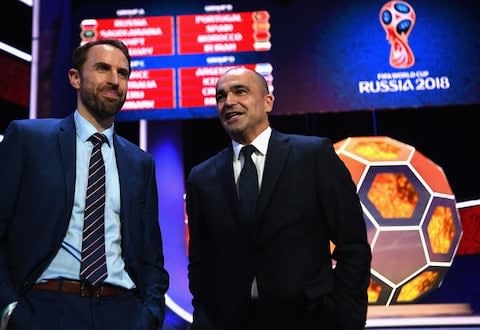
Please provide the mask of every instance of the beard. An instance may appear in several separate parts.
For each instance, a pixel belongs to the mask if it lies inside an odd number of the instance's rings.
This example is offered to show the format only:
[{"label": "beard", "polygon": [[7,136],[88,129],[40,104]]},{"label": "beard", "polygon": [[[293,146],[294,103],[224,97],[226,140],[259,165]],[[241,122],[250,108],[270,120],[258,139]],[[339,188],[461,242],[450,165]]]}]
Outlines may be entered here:
[{"label": "beard", "polygon": [[82,102],[89,111],[94,115],[102,119],[106,119],[115,116],[115,114],[119,112],[125,102],[126,96],[125,94],[118,99],[111,99],[103,97],[98,93],[102,90],[94,91],[86,89],[80,89],[80,98]]}]

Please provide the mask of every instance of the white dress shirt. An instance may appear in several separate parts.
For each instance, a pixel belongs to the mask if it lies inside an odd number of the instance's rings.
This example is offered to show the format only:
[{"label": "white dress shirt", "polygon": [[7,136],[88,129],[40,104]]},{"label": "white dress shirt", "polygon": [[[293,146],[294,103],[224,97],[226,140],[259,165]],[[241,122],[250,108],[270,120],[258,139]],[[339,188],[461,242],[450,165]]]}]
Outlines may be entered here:
[{"label": "white dress shirt", "polygon": [[[250,144],[254,146],[257,150],[251,156],[257,170],[259,191],[261,191],[262,182],[266,156],[268,150],[268,146],[272,131],[271,127],[267,127],[264,131],[253,140]],[[234,154],[233,159],[233,167],[235,182],[238,191],[238,181],[240,174],[242,168],[245,161],[243,156],[240,152],[244,145],[232,140],[232,145]],[[258,290],[255,276],[252,283],[251,292],[251,299],[259,299]]]}]

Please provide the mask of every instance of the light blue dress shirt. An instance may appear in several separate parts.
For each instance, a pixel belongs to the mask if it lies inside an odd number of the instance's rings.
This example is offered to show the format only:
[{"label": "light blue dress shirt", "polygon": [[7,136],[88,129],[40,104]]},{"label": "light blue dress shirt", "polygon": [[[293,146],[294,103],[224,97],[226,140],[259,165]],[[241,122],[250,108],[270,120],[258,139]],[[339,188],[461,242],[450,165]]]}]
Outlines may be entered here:
[{"label": "light blue dress shirt", "polygon": [[[38,282],[53,279],[61,278],[75,280],[79,280],[85,200],[88,178],[88,168],[93,145],[88,139],[93,134],[97,132],[94,126],[85,119],[76,111],[74,115],[76,130],[76,170],[74,203],[68,228],[61,247],[49,266],[39,278]],[[105,165],[106,179],[105,224],[105,242],[108,276],[105,282],[111,284],[120,286],[129,289],[135,288],[135,285],[125,270],[125,266],[122,257],[121,249],[120,192],[118,172],[113,141],[113,130],[113,126],[100,133],[105,135],[109,142],[102,145],[101,150]]]}]

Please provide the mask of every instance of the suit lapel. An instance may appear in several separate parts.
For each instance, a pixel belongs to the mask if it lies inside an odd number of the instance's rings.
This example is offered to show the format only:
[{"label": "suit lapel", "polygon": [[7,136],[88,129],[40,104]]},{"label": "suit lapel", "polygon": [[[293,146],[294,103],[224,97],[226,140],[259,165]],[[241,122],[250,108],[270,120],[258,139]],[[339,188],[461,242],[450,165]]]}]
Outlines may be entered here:
[{"label": "suit lapel", "polygon": [[219,182],[221,182],[222,191],[227,201],[227,207],[229,210],[233,210],[234,218],[238,220],[238,201],[233,170],[233,152],[230,148],[226,148],[219,154],[215,162],[216,166],[216,170],[218,174]]},{"label": "suit lapel", "polygon": [[128,152],[125,152],[125,147],[121,139],[118,138],[116,134],[113,134],[113,139],[115,151],[115,155],[118,172],[120,191],[120,218],[122,222],[122,230],[127,226],[123,221],[127,218],[125,215],[129,214],[128,209],[130,205],[128,195],[128,183],[129,173],[135,173],[135,171],[131,164],[134,164],[133,160],[129,160],[128,156]]},{"label": "suit lapel", "polygon": [[61,120],[58,135],[58,140],[62,162],[64,169],[64,173],[66,197],[66,204],[67,214],[71,214],[73,206],[74,198],[75,175],[76,171],[76,132],[73,114]]},{"label": "suit lapel", "polygon": [[290,145],[288,142],[288,136],[272,129],[272,134],[270,139],[267,153],[265,163],[262,182],[261,189],[256,209],[256,219],[260,219],[271,196],[275,188],[277,182],[284,167],[290,149]]}]

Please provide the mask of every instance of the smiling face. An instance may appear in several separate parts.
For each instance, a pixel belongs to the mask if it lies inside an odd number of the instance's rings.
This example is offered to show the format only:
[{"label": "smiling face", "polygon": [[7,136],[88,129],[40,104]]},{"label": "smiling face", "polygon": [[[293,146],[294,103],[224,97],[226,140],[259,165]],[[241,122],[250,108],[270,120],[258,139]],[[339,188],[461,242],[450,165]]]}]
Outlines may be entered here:
[{"label": "smiling face", "polygon": [[122,52],[117,48],[110,45],[103,44],[91,47],[88,51],[87,57],[80,69],[70,69],[69,74],[70,83],[77,91],[77,105],[79,113],[97,127],[109,128],[113,122],[115,114],[121,109],[125,101],[127,92],[129,72],[129,65],[128,60]]},{"label": "smiling face", "polygon": [[217,82],[216,89],[217,113],[223,127],[232,139],[242,144],[249,144],[262,132],[269,126],[268,113],[272,110],[274,99],[273,95],[269,94],[267,86],[262,76],[255,72],[244,68],[238,68],[227,71]]}]

